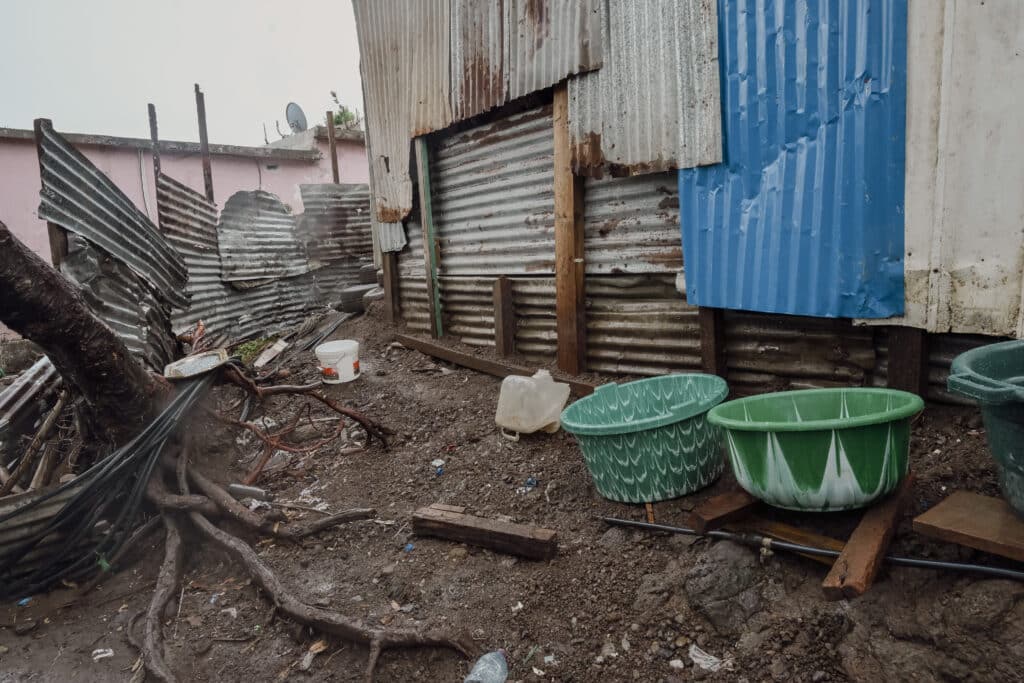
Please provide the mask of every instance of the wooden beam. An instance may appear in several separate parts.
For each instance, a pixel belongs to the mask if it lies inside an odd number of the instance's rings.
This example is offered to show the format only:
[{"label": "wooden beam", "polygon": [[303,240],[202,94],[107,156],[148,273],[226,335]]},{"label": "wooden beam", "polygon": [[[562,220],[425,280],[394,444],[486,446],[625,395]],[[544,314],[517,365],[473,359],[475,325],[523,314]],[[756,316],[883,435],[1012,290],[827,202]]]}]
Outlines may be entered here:
[{"label": "wooden beam", "polygon": [[554,133],[555,266],[557,351],[558,367],[567,373],[578,374],[586,370],[585,277],[584,248],[584,212],[583,207],[584,179],[573,174],[571,159],[572,155],[568,127],[568,87],[563,83],[555,88],[553,109]]},{"label": "wooden beam", "polygon": [[726,377],[725,338],[725,332],[722,309],[716,308],[700,307],[698,313],[700,332],[702,371],[707,374],[717,375],[721,377]]},{"label": "wooden beam", "polygon": [[893,326],[888,328],[889,335],[888,348],[888,387],[911,392],[923,396],[927,395],[928,379],[928,366],[927,333],[923,329]]},{"label": "wooden beam", "polygon": [[[438,343],[402,334],[396,334],[394,339],[407,347],[439,359],[481,372],[503,378],[510,375],[525,376],[532,376],[536,371],[529,368],[482,358],[446,347]],[[556,381],[568,383],[573,394],[577,396],[584,396],[592,394],[597,385],[555,375]]]},{"label": "wooden beam", "polygon": [[493,288],[494,321],[495,333],[495,342],[497,354],[502,357],[508,356],[514,353],[515,342],[516,322],[513,304],[512,282],[507,276],[501,276],[495,280]]},{"label": "wooden beam", "polygon": [[[780,522],[764,519],[755,515],[751,515],[738,522],[729,524],[728,528],[733,531],[754,533],[779,540],[802,545],[841,552],[845,545],[842,541],[801,529],[797,527]],[[835,558],[818,555],[814,555],[799,553],[804,557],[831,567]]]},{"label": "wooden beam", "polygon": [[[68,255],[68,241],[67,232],[57,224],[51,222],[47,222],[48,239],[51,253],[51,262],[55,269],[59,271],[61,264]],[[41,182],[44,174],[43,169],[43,128],[52,130],[52,122],[47,119],[34,119],[34,131]]]},{"label": "wooden beam", "polygon": [[399,273],[397,259],[397,252],[384,252],[382,256],[383,274],[383,282],[385,293],[385,319],[389,322],[396,322],[401,318]]},{"label": "wooden beam", "polygon": [[158,180],[161,173],[161,165],[159,144],[157,114],[154,103],[148,103],[148,112],[152,150],[152,156],[154,171],[154,182]]},{"label": "wooden beam", "polygon": [[205,97],[197,82],[194,87],[196,103],[202,165],[204,180],[205,196],[211,203],[215,201],[212,174],[212,169],[207,129],[207,122],[205,104]]},{"label": "wooden beam", "polygon": [[532,559],[545,560],[552,559],[557,553],[557,533],[550,529],[489,519],[467,514],[452,506],[430,506],[418,509],[413,516],[413,532],[419,535],[427,535],[479,546]]},{"label": "wooden beam", "polygon": [[330,160],[331,162],[333,182],[337,185],[340,181],[336,143],[336,135],[334,121],[334,112],[329,110],[326,112],[326,123],[328,138]]},{"label": "wooden beam", "polygon": [[431,335],[436,339],[444,335],[438,274],[439,248],[433,219],[429,155],[429,150],[425,137],[416,137],[415,142],[416,164],[418,180],[420,215],[423,237],[423,246],[426,274],[426,280],[430,313]]},{"label": "wooden beam", "polygon": [[965,491],[958,491],[913,520],[913,528],[918,533],[945,541],[955,543],[1022,562],[1024,562],[1024,521],[1017,516],[1007,502],[1002,499]]},{"label": "wooden beam", "polygon": [[728,523],[745,517],[756,507],[760,504],[759,500],[742,490],[736,490],[711,497],[698,505],[690,515],[694,530],[702,534],[721,527]]},{"label": "wooden beam", "polygon": [[866,511],[857,527],[846,543],[840,555],[835,561],[822,586],[825,597],[830,600],[850,599],[860,596],[870,588],[881,566],[904,509],[913,489],[914,475],[909,473],[894,493]]}]

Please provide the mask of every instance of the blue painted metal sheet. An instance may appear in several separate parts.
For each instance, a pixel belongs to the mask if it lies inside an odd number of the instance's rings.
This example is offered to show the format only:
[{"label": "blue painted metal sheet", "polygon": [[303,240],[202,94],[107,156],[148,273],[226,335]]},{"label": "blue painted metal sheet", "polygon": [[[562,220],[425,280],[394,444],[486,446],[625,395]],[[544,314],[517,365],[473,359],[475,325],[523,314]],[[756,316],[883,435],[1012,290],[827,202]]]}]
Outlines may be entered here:
[{"label": "blue painted metal sheet", "polygon": [[680,203],[688,301],[704,306],[829,317],[879,318],[902,314],[904,305],[903,263],[907,0],[719,0],[719,36],[725,153],[723,164],[679,171]]}]

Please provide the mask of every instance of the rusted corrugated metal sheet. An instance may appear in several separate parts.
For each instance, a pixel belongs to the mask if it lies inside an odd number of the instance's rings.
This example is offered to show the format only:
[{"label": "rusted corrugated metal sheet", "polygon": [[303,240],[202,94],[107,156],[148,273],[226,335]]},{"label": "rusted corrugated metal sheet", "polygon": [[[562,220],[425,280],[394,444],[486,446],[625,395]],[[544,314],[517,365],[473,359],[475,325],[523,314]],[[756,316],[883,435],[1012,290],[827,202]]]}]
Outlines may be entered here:
[{"label": "rusted corrugated metal sheet", "polygon": [[681,242],[679,228],[679,206],[677,173],[660,173],[627,178],[588,179],[585,188],[585,265],[587,273],[675,273],[683,267]]},{"label": "rusted corrugated metal sheet", "polygon": [[[926,398],[933,401],[972,406],[975,402],[960,395],[947,391],[947,381],[951,363],[956,356],[977,347],[1004,340],[989,336],[961,334],[931,334],[928,338],[928,384]],[[886,327],[873,328],[875,333],[876,351],[878,360],[872,383],[876,386],[887,386],[889,358],[889,337]]]},{"label": "rusted corrugated metal sheet", "polygon": [[[81,491],[81,487],[73,485],[52,495],[48,492],[32,492],[6,497],[0,503],[0,517],[6,516],[44,496],[50,495],[50,497],[28,512],[22,512],[0,523],[0,561],[4,560],[20,549],[23,544],[45,528],[58,513]],[[5,572],[4,579],[10,581],[27,576],[49,565],[60,546],[66,543],[67,539],[64,534],[55,533],[48,536],[37,544],[33,550],[26,554],[12,567]],[[89,543],[87,538],[78,541],[84,547]]]},{"label": "rusted corrugated metal sheet", "polygon": [[360,49],[362,78],[375,208],[378,220],[384,223],[397,222],[406,217],[412,206],[412,183],[409,175],[410,139],[445,127],[451,122],[450,91],[450,0],[353,0]]},{"label": "rusted corrugated metal sheet", "polygon": [[551,86],[569,76],[602,67],[603,45],[601,38],[601,25],[605,7],[604,0],[504,0],[509,10],[507,36],[507,66],[509,99],[515,99]]},{"label": "rusted corrugated metal sheet", "polygon": [[56,391],[61,381],[56,369],[47,357],[43,356],[0,392],[0,453],[4,452],[12,444],[8,441],[26,432],[41,415],[49,399]]},{"label": "rusted corrugated metal sheet", "polygon": [[872,329],[854,326],[847,320],[772,315],[726,311],[725,318],[727,381],[738,393],[762,393],[767,391],[813,387],[870,385],[877,370],[877,360]]},{"label": "rusted corrugated metal sheet", "polygon": [[607,23],[604,27],[605,59],[601,69],[569,79],[570,110],[569,115],[574,168],[581,174],[599,177],[606,171],[616,176],[641,174],[717,163],[722,160],[722,147],[718,61],[716,0],[608,0]]},{"label": "rusted corrugated metal sheet", "polygon": [[44,120],[39,123],[42,190],[39,217],[83,237],[129,267],[146,282],[156,296],[173,305],[187,306],[185,290],[187,271],[181,259],[162,238],[154,225],[109,178],[102,173]]},{"label": "rusted corrugated metal sheet", "polygon": [[143,279],[125,265],[77,234],[68,233],[68,253],[60,265],[62,274],[77,285],[92,312],[109,326],[125,344],[130,353],[148,364],[151,369],[161,372],[167,363],[178,355],[177,344],[170,331],[171,310],[169,305],[159,300]]},{"label": "rusted corrugated metal sheet", "polygon": [[586,283],[587,364],[589,370],[615,374],[652,375],[699,370],[701,365],[700,336],[697,308],[689,305],[675,287],[673,274],[628,276],[587,276]]},{"label": "rusted corrugated metal sheet", "polygon": [[516,278],[512,280],[513,302],[517,325],[515,339],[516,351],[527,359],[540,364],[550,363],[557,355],[557,340],[555,306],[555,289],[554,278]]},{"label": "rusted corrugated metal sheet", "polygon": [[445,333],[458,338],[464,343],[471,346],[486,347],[494,347],[493,278],[443,277],[439,278]]},{"label": "rusted corrugated metal sheet", "polygon": [[399,285],[399,294],[402,319],[410,331],[430,333],[430,311],[427,290],[421,225],[414,220],[409,220],[405,229],[407,236],[407,245],[398,255]]},{"label": "rusted corrugated metal sheet", "polygon": [[451,75],[451,103],[455,121],[466,119],[505,103],[508,97],[508,79],[506,71],[507,27],[507,15],[509,8],[505,0],[452,0]]},{"label": "rusted corrugated metal sheet", "polygon": [[242,286],[251,286],[275,278],[288,277],[307,272],[310,268],[304,247],[296,231],[296,220],[289,207],[274,194],[261,190],[236,192],[226,202],[221,213],[217,233],[221,267],[221,279]]},{"label": "rusted corrugated metal sheet", "polygon": [[554,245],[553,144],[551,108],[546,106],[450,136],[439,143],[431,161],[434,219],[441,245],[440,272],[445,275],[553,273]]},{"label": "rusted corrugated metal sheet", "polygon": [[345,259],[372,259],[372,239],[370,229],[369,186],[365,184],[300,184],[300,189],[304,210],[297,223],[298,237],[304,244],[310,267],[315,268],[324,264]]}]

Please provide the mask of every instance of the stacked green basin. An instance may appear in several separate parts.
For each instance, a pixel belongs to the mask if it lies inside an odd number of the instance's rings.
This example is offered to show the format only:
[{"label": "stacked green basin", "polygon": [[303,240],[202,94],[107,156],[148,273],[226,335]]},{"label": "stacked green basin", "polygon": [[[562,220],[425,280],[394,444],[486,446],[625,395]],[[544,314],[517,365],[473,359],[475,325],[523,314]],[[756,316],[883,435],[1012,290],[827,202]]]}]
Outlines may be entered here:
[{"label": "stacked green basin", "polygon": [[1024,341],[1016,340],[983,346],[964,353],[953,360],[947,384],[951,391],[978,400],[981,409],[990,450],[998,466],[1001,487],[1005,498],[1019,515],[1024,516]]},{"label": "stacked green basin", "polygon": [[923,400],[914,394],[886,389],[864,388],[839,388],[770,393],[741,399],[719,405],[709,412],[708,421],[722,428],[731,464],[739,484],[752,495],[778,507],[796,510],[821,511],[852,509],[862,507],[894,490],[907,472],[911,417],[923,409]]},{"label": "stacked green basin", "polygon": [[706,486],[717,478],[724,468],[719,431],[706,420],[707,411],[724,400],[728,392],[726,381],[716,376],[700,374],[675,374],[620,384],[603,384],[590,396],[575,402],[561,414],[562,427],[576,437],[597,490],[605,499],[633,503],[658,501],[685,495]]}]

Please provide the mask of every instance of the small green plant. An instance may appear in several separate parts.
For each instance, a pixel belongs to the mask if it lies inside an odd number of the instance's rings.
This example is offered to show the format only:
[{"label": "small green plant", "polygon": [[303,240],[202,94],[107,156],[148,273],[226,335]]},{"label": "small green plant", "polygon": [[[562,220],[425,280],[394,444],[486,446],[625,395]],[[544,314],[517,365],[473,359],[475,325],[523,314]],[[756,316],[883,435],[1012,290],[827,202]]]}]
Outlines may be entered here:
[{"label": "small green plant", "polygon": [[251,364],[265,348],[277,340],[273,337],[266,337],[251,340],[243,343],[236,348],[235,355],[239,356],[242,362],[247,365]]},{"label": "small green plant", "polygon": [[362,129],[362,117],[358,109],[351,109],[345,105],[341,104],[336,92],[332,90],[330,95],[336,107],[334,114],[334,125],[344,129],[353,131]]}]

